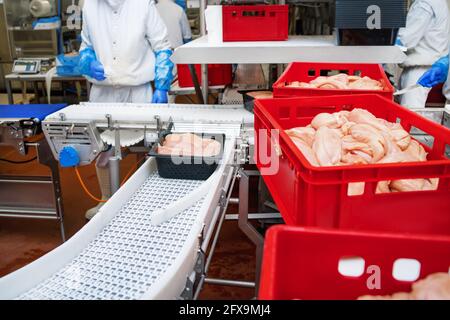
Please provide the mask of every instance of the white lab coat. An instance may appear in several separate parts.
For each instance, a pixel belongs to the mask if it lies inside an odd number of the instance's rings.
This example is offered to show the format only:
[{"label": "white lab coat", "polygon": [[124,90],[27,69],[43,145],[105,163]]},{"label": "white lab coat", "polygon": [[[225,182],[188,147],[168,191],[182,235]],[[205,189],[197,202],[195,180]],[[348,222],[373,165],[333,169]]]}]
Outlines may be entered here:
[{"label": "white lab coat", "polygon": [[[400,104],[411,109],[420,109],[425,107],[428,96],[432,88],[419,87],[402,95],[400,99]],[[423,75],[429,70],[430,66],[423,67],[411,67],[405,68],[400,79],[400,88],[402,89],[416,84],[422,75]]]},{"label": "white lab coat", "polygon": [[406,67],[425,66],[430,66],[436,61],[448,54],[449,46],[450,22],[450,15],[448,6],[446,0],[415,0],[408,13],[406,27],[401,29],[398,36],[403,45],[408,49],[407,54],[407,59],[402,65]]},{"label": "white lab coat", "polygon": [[150,83],[155,77],[155,52],[162,50],[170,50],[171,46],[168,37],[167,29],[156,8],[153,0],[91,0],[85,2],[83,9],[82,45],[80,51],[89,46],[93,48],[97,55],[98,60],[102,63],[105,69],[106,80],[100,81],[89,79],[93,84],[90,101],[95,102],[151,102],[152,92]]},{"label": "white lab coat", "polygon": [[[399,38],[402,43],[407,49],[407,59],[402,65],[404,70],[400,79],[400,89],[416,84],[419,79],[430,67],[435,61],[448,54],[449,50],[450,18],[449,10],[446,0],[416,0],[412,5],[408,13],[406,27],[399,30]],[[400,104],[412,109],[424,108],[430,89],[426,88],[419,88],[404,94],[401,98]]]},{"label": "white lab coat", "polygon": [[170,42],[173,49],[175,49],[184,44],[184,40],[188,40],[192,38],[192,34],[189,22],[186,14],[182,8],[171,0],[158,0],[158,3],[156,5],[157,9],[167,28]]}]

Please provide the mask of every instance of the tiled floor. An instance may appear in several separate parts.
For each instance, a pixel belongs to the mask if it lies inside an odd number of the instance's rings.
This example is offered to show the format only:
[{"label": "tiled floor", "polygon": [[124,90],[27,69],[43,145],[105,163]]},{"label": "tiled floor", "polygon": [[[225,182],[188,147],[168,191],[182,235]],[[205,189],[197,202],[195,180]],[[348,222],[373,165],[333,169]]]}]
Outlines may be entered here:
[{"label": "tiled floor", "polygon": [[[53,221],[12,219],[0,218],[0,277],[24,266],[60,245],[61,242],[58,225]],[[247,239],[239,229],[236,222],[226,222],[221,233],[218,247],[211,266],[209,276],[215,278],[224,278],[238,280],[253,281],[255,267],[254,246]],[[96,204],[85,196],[78,184],[73,169],[61,169],[61,179],[65,212],[65,220],[66,232],[70,237],[85,224],[84,211]],[[201,295],[201,299],[248,299],[254,296],[253,290],[206,285]],[[22,165],[12,165],[0,161],[0,174],[23,175],[38,175],[47,174],[47,168],[34,163]],[[98,195],[99,191],[96,181],[94,166],[81,167],[82,174],[89,188],[94,194]],[[0,148],[0,156],[4,158],[19,160],[14,150],[9,148]],[[122,163],[122,174],[128,172],[136,160],[135,156],[129,156]]]}]

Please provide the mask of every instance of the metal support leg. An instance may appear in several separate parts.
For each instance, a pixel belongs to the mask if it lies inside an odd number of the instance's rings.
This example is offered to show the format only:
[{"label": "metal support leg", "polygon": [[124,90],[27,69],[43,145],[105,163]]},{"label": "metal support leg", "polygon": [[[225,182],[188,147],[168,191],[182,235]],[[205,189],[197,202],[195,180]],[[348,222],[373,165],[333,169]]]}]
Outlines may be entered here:
[{"label": "metal support leg", "polygon": [[39,82],[33,81],[33,88],[35,96],[35,100],[39,105],[40,101],[40,97],[38,83]]},{"label": "metal support leg", "polygon": [[240,228],[247,236],[256,246],[256,265],[255,288],[255,293],[258,297],[261,266],[264,242],[264,238],[253,226],[249,221],[249,181],[251,176],[258,176],[260,175],[259,171],[246,171],[242,170],[239,175],[241,175],[239,189],[239,220],[238,224]]},{"label": "metal support leg", "polygon": [[208,104],[209,96],[209,90],[208,69],[208,65],[203,65],[201,66],[202,80],[202,88],[204,104]]},{"label": "metal support leg", "polygon": [[116,156],[113,156],[109,158],[109,169],[110,173],[111,193],[112,195],[116,193],[119,190],[120,186],[120,158]]},{"label": "metal support leg", "polygon": [[86,85],[87,95],[87,99],[89,102],[91,89],[91,84],[90,82],[86,80]]},{"label": "metal support leg", "polygon": [[64,243],[66,239],[65,235],[64,220],[63,210],[62,195],[59,170],[58,163],[54,157],[48,144],[47,140],[45,138],[36,143],[35,145],[37,149],[39,163],[44,165],[51,169],[53,188],[54,189],[55,203],[56,210],[60,224],[61,237]]},{"label": "metal support leg", "polygon": [[[208,73],[208,69],[207,65],[202,65],[201,67],[202,81],[202,88],[204,104],[208,104],[209,90]],[[207,6],[207,1],[205,0],[200,0],[200,32],[202,36],[206,36],[206,27],[205,14],[205,10]]]},{"label": "metal support leg", "polygon": [[[214,235],[209,251],[206,261],[203,260],[203,269],[201,273],[200,279],[197,284],[194,296],[193,295],[194,300],[197,300],[204,285],[206,283],[207,275],[219,238],[220,233],[223,225],[230,200],[234,187],[236,180],[238,176],[236,171],[233,171],[233,177],[230,184],[228,188],[228,194],[224,200],[224,206],[221,206],[218,219],[217,227],[215,231]],[[203,243],[201,253],[206,252],[209,246],[210,238],[206,238],[208,239],[203,239]],[[246,282],[240,281],[228,280],[220,279],[229,285],[237,284],[238,286]],[[213,284],[220,284],[216,282],[216,283],[210,282]],[[222,282],[220,285],[224,284]]]},{"label": "metal support leg", "polygon": [[5,85],[7,93],[8,99],[8,103],[13,106],[14,102],[12,91],[12,85],[10,80],[6,79],[5,80]]},{"label": "metal support leg", "polygon": [[194,86],[197,98],[198,99],[200,104],[205,104],[203,95],[202,90],[199,83],[197,74],[194,65],[188,65],[189,69]]},{"label": "metal support leg", "polygon": [[[111,195],[113,195],[119,190],[120,186],[120,161],[122,160],[122,156],[120,142],[120,128],[117,124],[116,126],[114,126],[115,139],[114,156],[110,157],[109,160],[110,181],[111,187]],[[109,122],[111,119],[109,117]]]}]

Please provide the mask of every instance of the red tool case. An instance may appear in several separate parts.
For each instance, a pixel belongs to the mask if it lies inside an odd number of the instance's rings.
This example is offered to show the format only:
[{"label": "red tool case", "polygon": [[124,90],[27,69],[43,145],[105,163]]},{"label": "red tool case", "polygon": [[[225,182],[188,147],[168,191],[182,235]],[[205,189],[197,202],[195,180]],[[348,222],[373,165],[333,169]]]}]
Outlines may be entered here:
[{"label": "red tool case", "polygon": [[[232,65],[228,64],[208,64],[208,80],[209,86],[229,85],[233,82],[232,75]],[[190,72],[188,65],[181,64],[177,65],[178,75],[178,83],[180,87],[195,87]],[[195,68],[199,83],[201,84],[202,78],[201,69],[201,65],[195,65]]]},{"label": "red tool case", "polygon": [[[448,273],[450,264],[450,237],[429,237],[419,236],[361,233],[302,228],[287,226],[277,226],[269,229],[266,236],[260,286],[259,298],[263,300],[290,300],[294,299],[309,300],[353,300],[364,295],[388,295],[400,292],[410,292],[412,283],[408,281],[399,281],[393,277],[394,263],[400,259],[414,259],[420,263],[419,280],[431,274],[441,272]],[[359,257],[364,259],[363,274],[357,277],[344,276],[338,270],[339,260],[350,257]],[[380,286],[368,286],[371,282],[369,277],[379,271]]]},{"label": "red tool case", "polygon": [[[381,65],[375,64],[325,63],[302,63],[296,62],[289,65],[285,71],[273,86],[274,97],[316,96],[344,95],[355,94],[378,94],[392,100],[393,98],[394,89],[386,75]],[[362,77],[367,76],[374,80],[381,81],[385,87],[384,91],[362,90],[349,90],[331,89],[309,88],[294,88],[286,87],[287,84],[296,81],[308,83],[320,76],[328,76],[332,72],[345,73],[349,75],[357,75]]]},{"label": "red tool case", "polygon": [[289,5],[224,5],[222,9],[223,11],[223,42],[240,41],[284,41],[288,39],[289,9]]},{"label": "red tool case", "polygon": [[[379,95],[351,95],[347,96],[313,97],[256,100],[255,109],[256,163],[286,223],[291,225],[360,230],[441,234],[450,234],[450,160],[445,157],[445,147],[450,145],[450,130],[431,121]],[[355,108],[364,108],[376,116],[392,122],[399,121],[408,133],[414,126],[435,138],[432,149],[424,146],[429,154],[427,162],[368,165],[360,166],[332,167],[315,167],[310,164],[283,130],[308,125],[317,114],[324,112],[334,113],[343,110],[351,110]],[[378,182],[405,179],[419,179],[422,178],[439,178],[438,190],[379,194],[375,192]],[[364,194],[356,196],[348,196],[348,190],[350,183],[364,183]],[[278,161],[279,168],[273,172],[268,168],[275,167]],[[274,140],[279,131],[279,141]],[[269,159],[264,159],[264,154],[268,154]]]}]

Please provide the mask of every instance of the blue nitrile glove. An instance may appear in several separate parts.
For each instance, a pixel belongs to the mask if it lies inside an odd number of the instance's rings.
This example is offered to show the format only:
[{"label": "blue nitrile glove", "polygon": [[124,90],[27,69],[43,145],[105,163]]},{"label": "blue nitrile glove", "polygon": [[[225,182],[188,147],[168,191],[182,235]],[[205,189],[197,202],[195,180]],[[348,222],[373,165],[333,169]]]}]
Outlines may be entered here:
[{"label": "blue nitrile glove", "polygon": [[156,52],[155,75],[155,89],[152,102],[155,103],[167,103],[167,94],[170,89],[171,84],[173,79],[173,71],[174,65],[170,59],[172,52],[171,50],[164,50]]},{"label": "blue nitrile glove", "polygon": [[186,0],[175,0],[175,3],[181,7],[182,7],[185,12],[187,8]]},{"label": "blue nitrile glove", "polygon": [[397,37],[395,44],[397,46],[404,47],[404,46],[400,39],[398,38]]},{"label": "blue nitrile glove", "polygon": [[153,94],[153,96],[152,103],[159,104],[163,104],[168,103],[168,91],[164,90],[158,90],[157,88]]},{"label": "blue nitrile glove", "polygon": [[91,74],[90,77],[98,81],[102,81],[106,79],[104,72],[104,68],[102,64],[97,60],[93,61],[92,61],[90,66],[91,70]]},{"label": "blue nitrile glove", "polygon": [[433,65],[419,80],[418,83],[424,87],[431,88],[439,84],[443,83],[447,80],[449,69],[449,56],[447,56],[442,58],[435,63]]},{"label": "blue nitrile glove", "polygon": [[104,72],[104,68],[102,64],[98,61],[95,53],[92,48],[88,47],[80,52],[80,56],[79,69],[81,74],[92,78],[98,81],[102,81],[106,79]]}]

